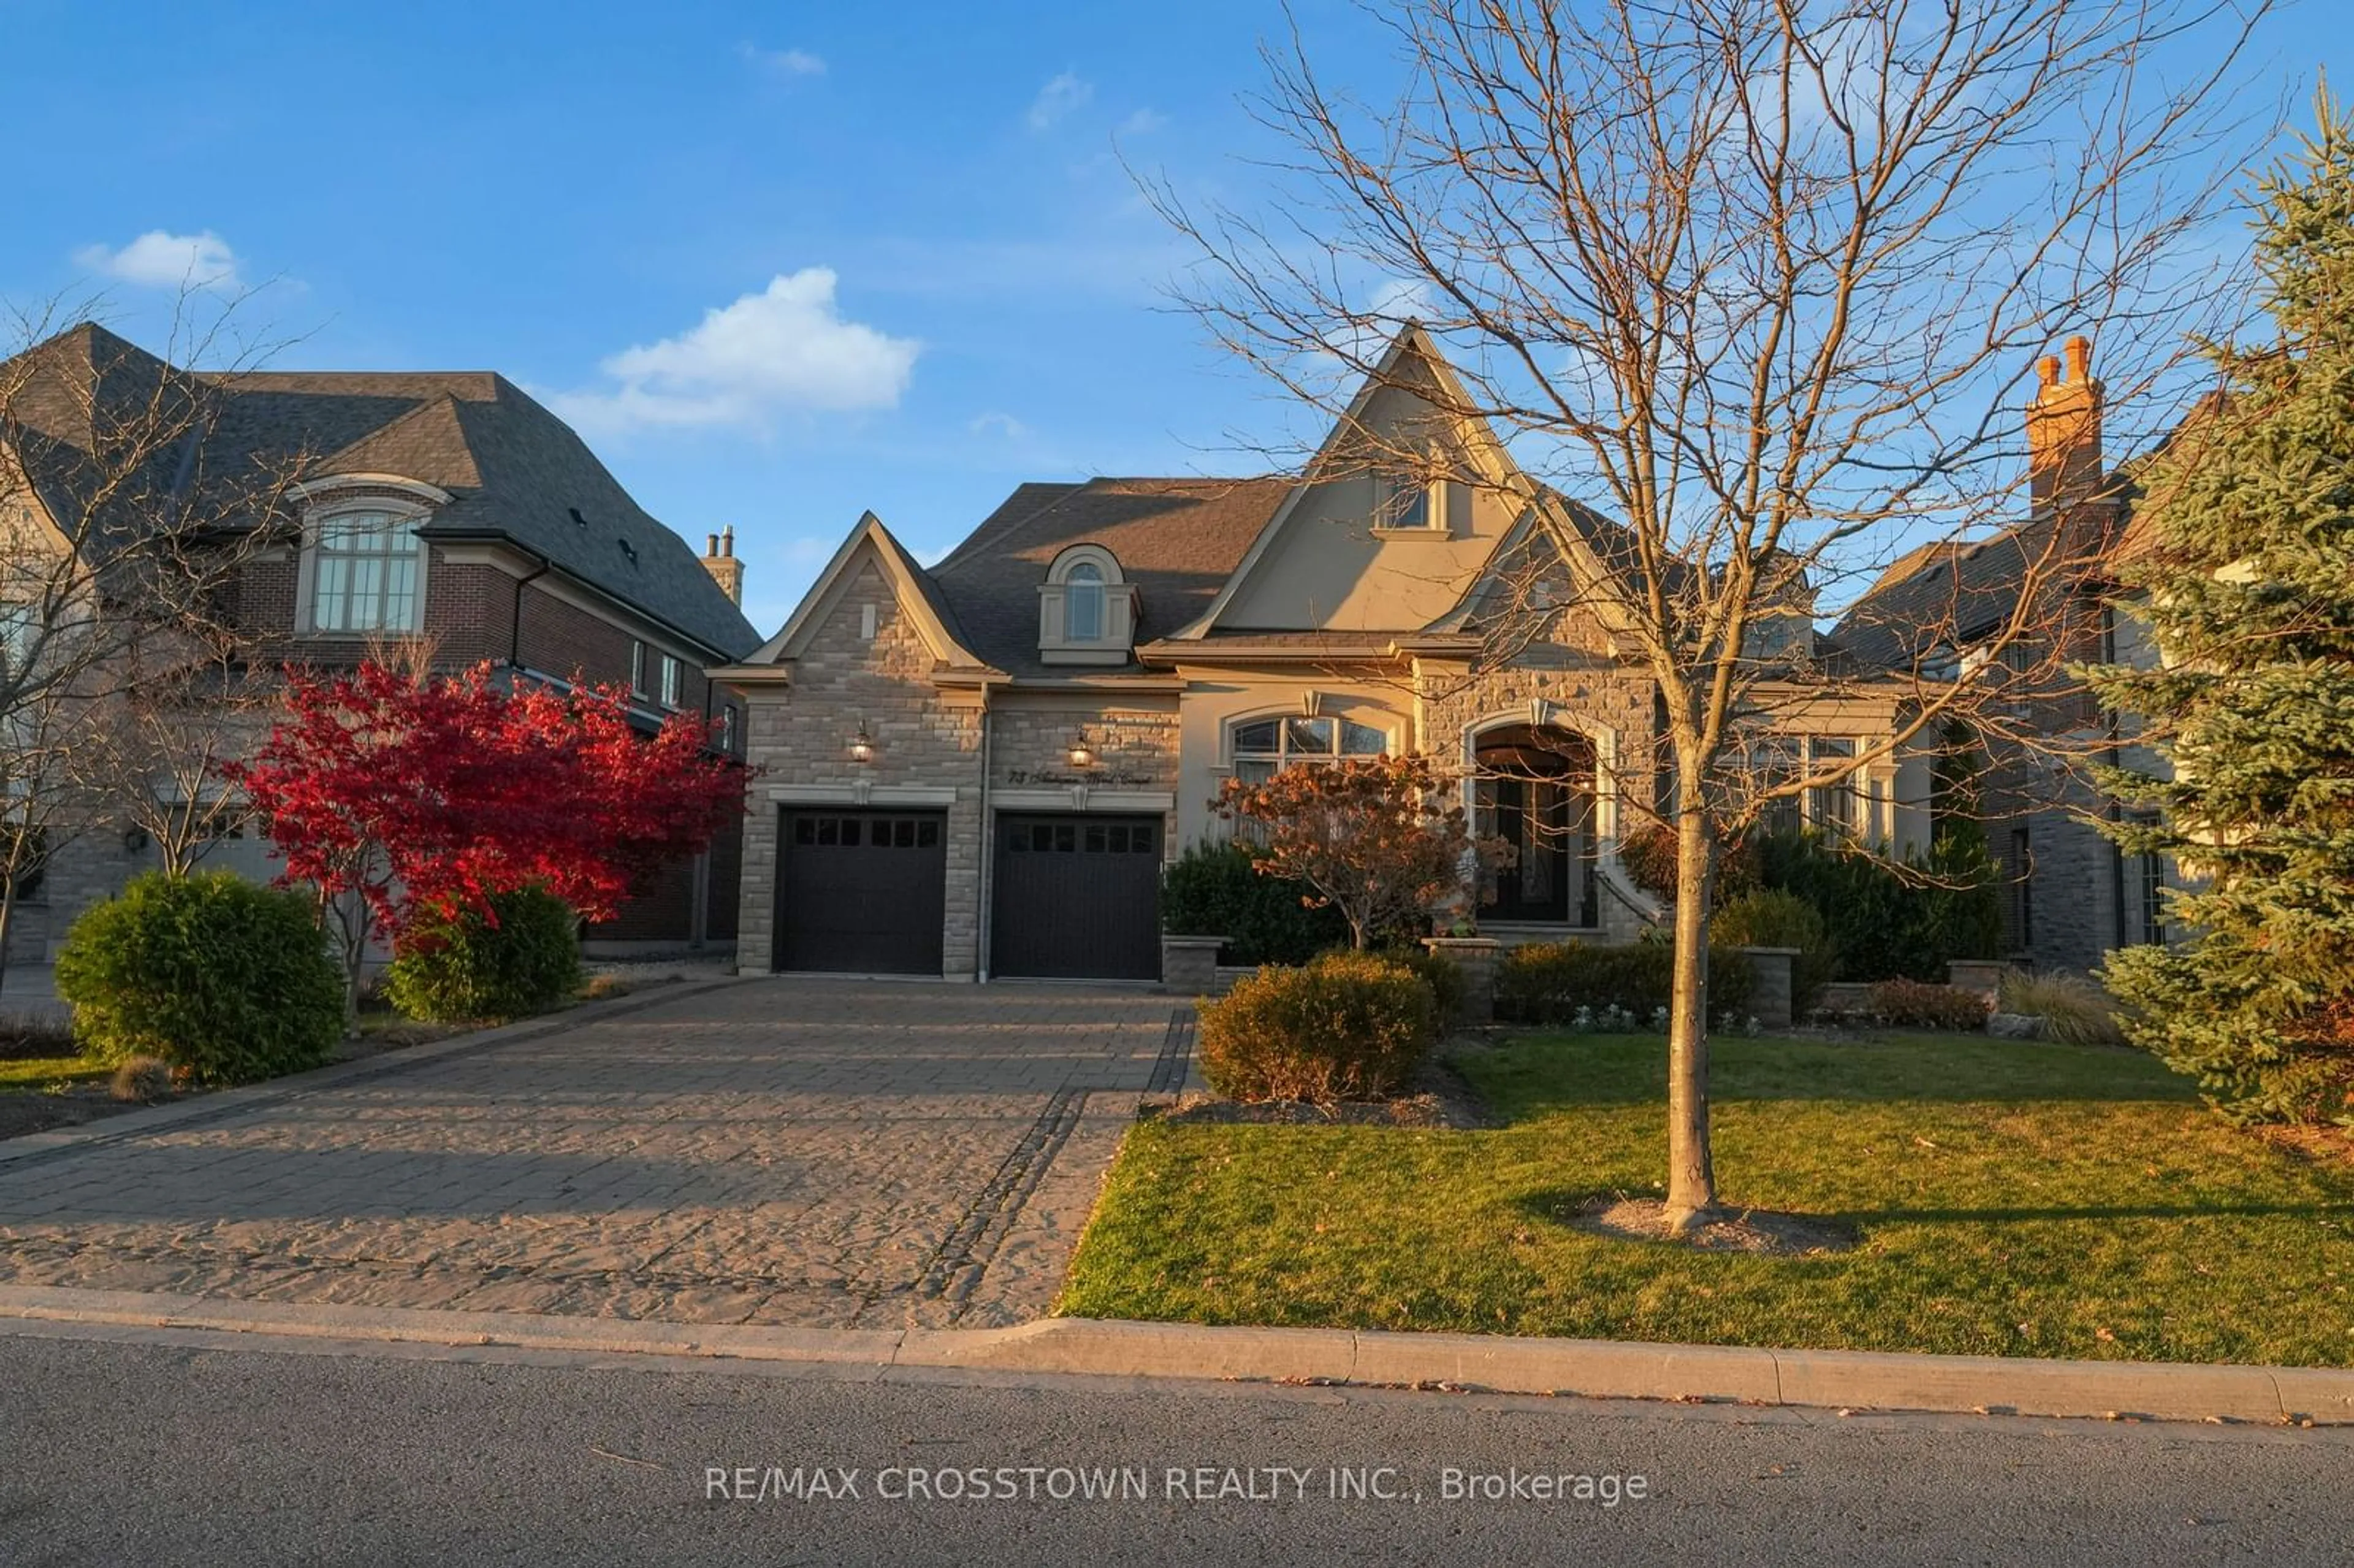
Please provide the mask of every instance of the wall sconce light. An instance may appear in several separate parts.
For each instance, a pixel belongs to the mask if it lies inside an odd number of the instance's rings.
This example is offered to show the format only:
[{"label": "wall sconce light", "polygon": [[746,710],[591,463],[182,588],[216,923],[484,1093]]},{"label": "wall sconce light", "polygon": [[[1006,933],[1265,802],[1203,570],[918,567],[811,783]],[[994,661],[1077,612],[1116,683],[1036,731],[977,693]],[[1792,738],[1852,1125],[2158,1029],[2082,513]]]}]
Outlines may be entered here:
[{"label": "wall sconce light", "polygon": [[1091,766],[1095,760],[1095,744],[1081,726],[1074,732],[1068,746],[1068,758],[1073,767],[1084,768]]},{"label": "wall sconce light", "polygon": [[854,760],[863,764],[872,761],[875,748],[875,741],[863,719],[850,743],[850,754]]},{"label": "wall sconce light", "polygon": [[150,836],[143,829],[133,827],[123,832],[122,843],[126,853],[135,855],[144,851],[150,842]]}]

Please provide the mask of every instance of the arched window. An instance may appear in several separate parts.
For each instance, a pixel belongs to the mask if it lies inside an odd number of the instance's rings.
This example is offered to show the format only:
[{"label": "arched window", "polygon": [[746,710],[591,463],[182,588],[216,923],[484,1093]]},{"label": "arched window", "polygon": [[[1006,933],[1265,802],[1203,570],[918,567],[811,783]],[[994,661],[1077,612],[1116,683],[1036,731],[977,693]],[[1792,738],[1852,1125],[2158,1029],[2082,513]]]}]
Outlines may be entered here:
[{"label": "arched window", "polygon": [[1389,736],[1384,730],[1355,721],[1325,716],[1248,719],[1235,725],[1229,732],[1229,759],[1234,777],[1249,784],[1263,781],[1286,767],[1329,764],[1338,758],[1378,756],[1389,751]]},{"label": "arched window", "polygon": [[1065,637],[1069,641],[1090,642],[1102,639],[1105,607],[1104,574],[1094,563],[1082,561],[1071,567],[1066,577],[1065,615]]},{"label": "arched window", "polygon": [[317,518],[310,611],[311,629],[322,632],[413,631],[419,624],[422,543],[417,535],[425,514],[377,507],[354,507]]}]

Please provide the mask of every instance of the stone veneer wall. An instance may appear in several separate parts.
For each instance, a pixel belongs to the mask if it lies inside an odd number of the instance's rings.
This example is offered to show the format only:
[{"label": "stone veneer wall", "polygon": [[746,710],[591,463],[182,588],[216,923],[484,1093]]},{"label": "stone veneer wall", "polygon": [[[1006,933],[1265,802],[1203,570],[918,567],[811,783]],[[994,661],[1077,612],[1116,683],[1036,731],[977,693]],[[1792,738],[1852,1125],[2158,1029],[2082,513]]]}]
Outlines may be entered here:
[{"label": "stone veneer wall", "polygon": [[[841,802],[853,803],[861,786],[953,787],[957,797],[948,810],[944,974],[970,977],[977,969],[980,911],[981,715],[978,702],[933,685],[933,652],[871,560],[846,584],[794,664],[790,689],[757,688],[747,704],[747,758],[765,770],[753,786],[743,842],[737,940],[738,968],[763,972],[773,963],[779,810],[769,790],[796,784],[838,789]],[[873,761],[860,764],[849,756],[850,740],[863,721],[875,744]],[[871,641],[860,637],[863,605],[875,609],[875,634]]]},{"label": "stone veneer wall", "polygon": [[[1466,731],[1477,725],[1530,722],[1536,701],[1547,703],[1550,721],[1596,738],[1597,755],[1610,758],[1606,785],[1619,796],[1649,800],[1654,786],[1652,750],[1653,686],[1649,677],[1597,657],[1560,646],[1532,649],[1522,664],[1473,676],[1444,672],[1425,677],[1431,691],[1423,705],[1424,747],[1444,764],[1456,767],[1463,761]],[[1605,832],[1599,905],[1606,940],[1634,941],[1647,923],[1644,911],[1627,896],[1631,885],[1607,869],[1617,841]],[[1628,820],[1620,813],[1616,827],[1623,832]]]}]

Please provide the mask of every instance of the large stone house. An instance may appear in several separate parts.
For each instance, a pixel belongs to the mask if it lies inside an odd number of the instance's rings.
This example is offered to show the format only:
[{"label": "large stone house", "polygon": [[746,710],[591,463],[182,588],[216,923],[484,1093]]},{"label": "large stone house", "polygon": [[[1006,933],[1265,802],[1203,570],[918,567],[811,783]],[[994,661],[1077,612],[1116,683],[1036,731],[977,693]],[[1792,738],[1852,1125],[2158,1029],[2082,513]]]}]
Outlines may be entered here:
[{"label": "large stone house", "polygon": [[[503,376],[490,372],[270,372],[217,376],[178,369],[98,326],[83,325],[31,349],[9,365],[7,419],[26,450],[0,455],[26,472],[25,505],[63,519],[78,503],[63,474],[106,435],[116,404],[135,407],[161,385],[201,412],[158,458],[169,474],[281,464],[292,480],[273,517],[245,520],[269,532],[242,549],[229,592],[255,667],[348,665],[383,640],[411,640],[445,670],[487,662],[512,679],[628,684],[648,726],[679,711],[716,719],[723,746],[740,745],[737,702],[703,673],[753,652],[759,639],[739,609],[741,570],[729,539],[710,538],[702,556],[640,507],[570,428]],[[610,923],[588,933],[594,943],[668,947],[725,943],[735,936],[738,842],[731,833],[704,855],[673,868]],[[84,832],[56,848],[34,903],[19,911],[10,947],[22,957],[55,944],[80,906],[109,893],[154,858],[137,832]],[[267,843],[240,830],[216,843],[207,862],[265,878],[273,870]]]},{"label": "large stone house", "polygon": [[[1157,885],[1162,863],[1219,828],[1210,805],[1223,780],[1333,757],[1412,751],[1437,756],[1459,780],[1484,829],[1518,844],[1518,863],[1485,890],[1479,925],[1490,936],[1629,938],[1659,911],[1620,865],[1618,842],[1659,787],[1653,679],[1617,645],[1599,607],[1624,531],[1523,476],[1485,428],[1440,421],[1415,378],[1452,376],[1424,334],[1408,329],[1300,475],[1023,483],[936,567],[925,567],[870,514],[851,531],[784,627],[748,658],[710,673],[745,701],[748,758],[759,767],[745,836],[738,962],[751,969],[1148,979],[1159,975]],[[1919,845],[1929,831],[1925,762],[1872,765],[1850,789],[1824,791],[1800,806],[1869,841]],[[1543,614],[1500,648],[1492,609],[1539,557],[1564,573]],[[1892,702],[1824,703],[1805,742],[1834,748],[1887,736]],[[1364,456],[1373,450],[1422,450],[1432,460],[1411,472]],[[1797,605],[1783,635],[1810,641],[1811,606]]]},{"label": "large stone house", "polygon": [[2112,467],[2104,451],[2105,388],[2092,373],[2093,344],[2079,335],[2037,365],[2037,387],[2026,412],[2031,481],[2028,514],[2016,524],[1974,543],[1940,543],[1908,555],[1844,611],[1831,637],[1852,658],[1906,678],[1971,655],[2027,598],[2030,632],[2001,655],[2015,673],[2006,736],[1985,742],[1990,756],[1980,806],[1989,850],[2001,873],[2007,957],[2026,968],[2085,972],[2117,948],[2168,940],[2163,892],[2179,874],[2166,856],[2124,853],[2094,823],[2119,818],[2124,809],[2099,791],[2093,768],[2105,763],[2147,771],[2163,767],[2119,716],[2099,709],[2073,671],[2089,663],[2149,664],[2157,657],[2118,581],[2118,569],[2148,546],[2149,529],[2136,511],[2137,458]]}]

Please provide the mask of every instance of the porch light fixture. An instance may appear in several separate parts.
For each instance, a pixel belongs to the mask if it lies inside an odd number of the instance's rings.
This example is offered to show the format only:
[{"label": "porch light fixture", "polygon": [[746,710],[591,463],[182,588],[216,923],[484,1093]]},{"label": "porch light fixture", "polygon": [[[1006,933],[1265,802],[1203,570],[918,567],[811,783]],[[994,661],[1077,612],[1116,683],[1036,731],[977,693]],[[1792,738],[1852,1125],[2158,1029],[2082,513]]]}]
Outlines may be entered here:
[{"label": "porch light fixture", "polygon": [[1095,746],[1083,726],[1074,731],[1068,746],[1068,759],[1075,768],[1084,768],[1092,765],[1095,759]]},{"label": "porch light fixture", "polygon": [[853,759],[860,763],[866,763],[872,761],[875,747],[875,741],[863,719],[850,743],[849,750]]}]

